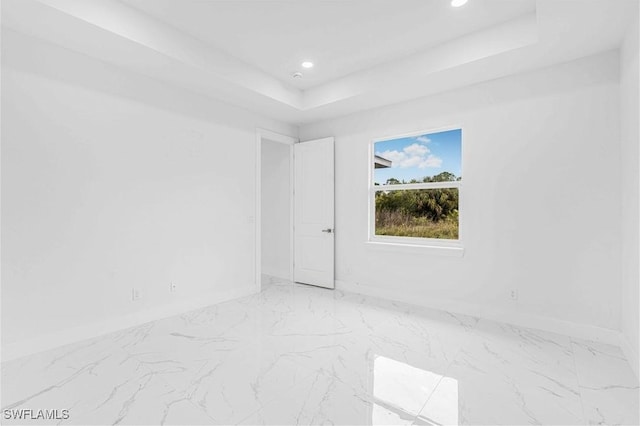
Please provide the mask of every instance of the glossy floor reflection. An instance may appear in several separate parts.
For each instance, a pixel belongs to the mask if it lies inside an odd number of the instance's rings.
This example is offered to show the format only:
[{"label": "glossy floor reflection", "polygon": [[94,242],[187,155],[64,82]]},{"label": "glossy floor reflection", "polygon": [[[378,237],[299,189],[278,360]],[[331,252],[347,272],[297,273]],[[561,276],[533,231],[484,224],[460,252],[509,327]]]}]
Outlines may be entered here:
[{"label": "glossy floor reflection", "polygon": [[[269,279],[262,293],[6,363],[2,365],[2,409],[70,409],[70,419],[48,423],[73,424],[408,424],[638,424],[638,384],[620,348],[429,309]],[[48,424],[40,419],[32,424]]]}]

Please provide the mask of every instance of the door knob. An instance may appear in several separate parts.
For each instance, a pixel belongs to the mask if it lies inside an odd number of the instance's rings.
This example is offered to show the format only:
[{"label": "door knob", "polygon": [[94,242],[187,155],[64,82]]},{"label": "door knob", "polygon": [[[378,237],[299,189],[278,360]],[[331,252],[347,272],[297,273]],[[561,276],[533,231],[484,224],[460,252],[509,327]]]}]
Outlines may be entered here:
[{"label": "door knob", "polygon": [[333,229],[329,228],[325,229],[323,229],[322,232],[328,233],[332,233],[333,231]]}]

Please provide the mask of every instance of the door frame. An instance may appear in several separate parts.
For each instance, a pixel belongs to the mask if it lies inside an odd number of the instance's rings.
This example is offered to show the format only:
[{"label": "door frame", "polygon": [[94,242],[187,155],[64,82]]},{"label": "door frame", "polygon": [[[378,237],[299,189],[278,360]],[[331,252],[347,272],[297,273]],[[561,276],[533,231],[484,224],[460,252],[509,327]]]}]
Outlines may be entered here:
[{"label": "door frame", "polygon": [[294,165],[294,144],[299,142],[298,138],[282,134],[265,129],[256,128],[256,164],[255,169],[256,173],[255,192],[255,243],[254,262],[255,280],[256,292],[261,291],[262,285],[261,277],[262,273],[262,264],[261,247],[262,239],[261,212],[262,204],[261,200],[262,194],[262,145],[265,140],[289,145],[289,177],[290,183],[289,194],[290,198],[289,219],[290,240],[289,279],[293,281],[294,255]]}]

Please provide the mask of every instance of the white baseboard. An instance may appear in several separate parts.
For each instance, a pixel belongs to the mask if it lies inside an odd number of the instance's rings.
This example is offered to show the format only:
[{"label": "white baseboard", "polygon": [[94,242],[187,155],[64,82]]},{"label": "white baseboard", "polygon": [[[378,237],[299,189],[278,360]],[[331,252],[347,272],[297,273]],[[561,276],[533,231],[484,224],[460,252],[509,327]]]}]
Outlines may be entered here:
[{"label": "white baseboard", "polygon": [[125,329],[160,319],[169,317],[252,294],[256,292],[255,284],[221,292],[215,292],[170,304],[151,307],[142,311],[129,314],[63,330],[34,338],[5,345],[2,348],[2,361],[8,361],[69,344]]},{"label": "white baseboard", "polygon": [[620,331],[585,324],[581,324],[563,320],[531,314],[498,309],[491,307],[456,301],[431,299],[420,303],[414,294],[400,293],[393,289],[386,289],[343,281],[336,280],[336,288],[340,290],[381,298],[450,312],[465,315],[511,324],[518,326],[561,334],[577,338],[621,346]]},{"label": "white baseboard", "polygon": [[620,333],[620,346],[626,358],[629,362],[636,376],[636,377],[640,379],[640,358],[638,352],[638,348],[633,346],[628,339],[624,333]]}]

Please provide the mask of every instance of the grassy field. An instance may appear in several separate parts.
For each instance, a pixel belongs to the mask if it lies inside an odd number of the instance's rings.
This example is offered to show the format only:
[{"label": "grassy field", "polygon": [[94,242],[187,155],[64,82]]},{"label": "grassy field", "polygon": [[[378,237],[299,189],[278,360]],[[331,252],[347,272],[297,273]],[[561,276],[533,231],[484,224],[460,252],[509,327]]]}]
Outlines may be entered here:
[{"label": "grassy field", "polygon": [[387,211],[376,212],[376,235],[399,236],[428,238],[449,239],[458,239],[458,218],[440,220],[436,222],[423,217],[414,217],[397,212]]}]

